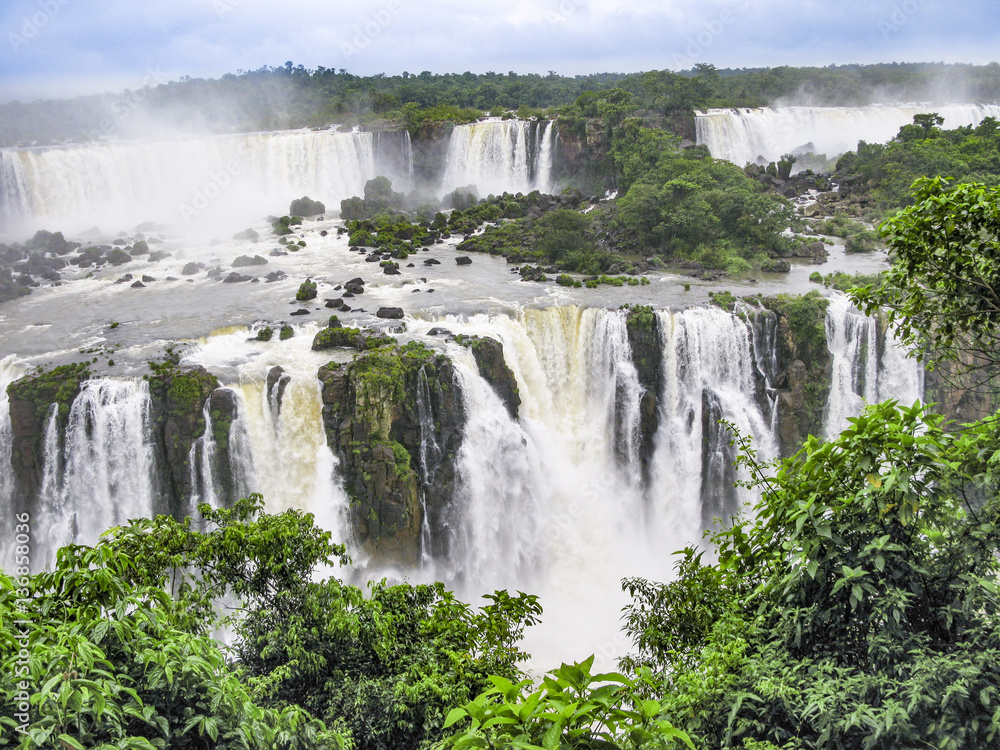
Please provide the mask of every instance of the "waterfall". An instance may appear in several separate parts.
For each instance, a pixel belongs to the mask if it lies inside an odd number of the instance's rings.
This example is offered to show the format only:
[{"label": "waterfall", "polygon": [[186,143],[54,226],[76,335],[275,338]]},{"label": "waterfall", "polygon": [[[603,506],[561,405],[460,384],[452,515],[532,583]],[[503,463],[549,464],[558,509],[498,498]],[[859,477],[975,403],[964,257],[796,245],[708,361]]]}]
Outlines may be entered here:
[{"label": "waterfall", "polygon": [[39,149],[7,149],[0,152],[0,199],[5,205],[19,204],[31,227],[72,225],[87,228],[98,222],[116,227],[133,226],[143,220],[155,220],[182,227],[226,218],[238,227],[263,215],[286,211],[290,201],[305,194],[336,207],[343,198],[362,194],[365,182],[376,175],[372,134],[299,131],[278,132],[179,139],[174,141],[115,143],[99,142]]},{"label": "waterfall", "polygon": [[832,362],[830,391],[825,412],[825,431],[827,439],[836,438],[848,425],[848,418],[857,416],[866,405],[890,399],[898,400],[904,406],[911,405],[923,396],[923,369],[917,360],[907,356],[907,350],[899,344],[891,330],[886,330],[880,340],[877,320],[858,311],[844,295],[831,298],[825,321],[828,347]]},{"label": "waterfall", "polygon": [[414,163],[411,137],[407,130],[377,132],[373,134],[375,170],[378,175],[389,177],[393,184],[393,189],[397,192],[407,193],[414,188]]},{"label": "waterfall", "polygon": [[28,189],[21,160],[12,152],[5,150],[0,150],[0,233],[10,231],[16,223],[24,218],[28,210],[28,202],[27,195]]},{"label": "waterfall", "polygon": [[425,366],[421,366],[418,373],[416,401],[420,434],[418,461],[421,481],[419,489],[419,496],[422,518],[420,537],[421,565],[426,566],[431,563],[433,546],[426,498],[430,483],[440,463],[443,453],[435,438],[433,406],[431,398],[430,388]]},{"label": "waterfall", "polygon": [[841,296],[831,298],[825,321],[827,342],[832,362],[832,371],[829,397],[827,402],[824,421],[827,439],[836,438],[848,425],[848,418],[857,416],[866,404],[874,403],[878,397],[877,325],[875,319],[864,315],[855,309],[848,298]]},{"label": "waterfall", "polygon": [[809,152],[832,158],[856,149],[859,141],[882,143],[894,138],[901,126],[911,123],[915,114],[936,112],[945,118],[944,127],[950,129],[965,126],[976,126],[987,116],[1000,117],[1000,105],[982,104],[950,104],[939,106],[799,107],[711,110],[696,117],[697,143],[706,145],[713,157],[728,160],[738,165],[754,162],[765,164],[779,159],[785,153],[799,154]]},{"label": "waterfall", "polygon": [[35,565],[50,566],[59,547],[72,543],[93,545],[105,530],[133,518],[152,518],[156,496],[153,473],[155,463],[150,420],[150,401],[148,385],[144,380],[103,378],[84,382],[70,409],[62,442],[60,436],[57,405],[52,405],[46,427],[43,479],[38,507],[41,554]]},{"label": "waterfall", "polygon": [[537,123],[523,120],[490,120],[471,124],[456,126],[452,132],[447,153],[443,181],[443,193],[474,184],[482,198],[490,194],[526,192],[537,190],[550,193],[555,131],[555,125],[547,121]]},{"label": "waterfall", "polygon": [[189,453],[188,461],[190,468],[190,484],[192,491],[187,514],[194,519],[199,518],[198,505],[204,502],[214,508],[220,507],[219,499],[216,493],[216,484],[213,470],[216,448],[213,429],[210,400],[206,400],[201,414],[205,426],[202,436],[193,441]]},{"label": "waterfall", "polygon": [[663,527],[678,531],[690,541],[696,539],[700,529],[711,525],[716,516],[725,519],[739,510],[741,504],[752,499],[747,489],[734,487],[733,452],[728,431],[718,425],[719,418],[732,422],[744,436],[753,438],[760,462],[774,458],[779,453],[771,421],[762,412],[754,396],[756,359],[771,357],[755,353],[750,329],[739,317],[716,308],[694,308],[678,314],[659,312],[664,341],[665,390],[655,458],[653,495]]},{"label": "waterfall", "polygon": [[[10,416],[10,404],[6,388],[21,376],[21,370],[15,363],[15,358],[11,356],[0,360],[0,526],[8,535],[14,530],[14,486],[12,465],[13,431]],[[0,552],[0,569],[8,571],[13,569],[13,554],[12,545],[5,544]]]}]

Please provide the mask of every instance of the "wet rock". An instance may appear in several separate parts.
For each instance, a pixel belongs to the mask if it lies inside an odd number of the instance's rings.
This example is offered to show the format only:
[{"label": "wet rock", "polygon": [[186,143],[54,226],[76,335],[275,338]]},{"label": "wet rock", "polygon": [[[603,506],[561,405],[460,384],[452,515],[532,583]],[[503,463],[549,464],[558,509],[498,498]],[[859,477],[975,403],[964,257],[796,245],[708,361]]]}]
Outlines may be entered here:
[{"label": "wet rock", "polygon": [[440,265],[440,261],[434,258],[427,258],[423,260],[423,264],[426,266]]},{"label": "wet rock", "polygon": [[234,268],[254,266],[267,264],[268,262],[265,258],[259,255],[252,256],[241,255],[234,260],[232,264]]},{"label": "wet rock", "polygon": [[155,278],[148,275],[142,275],[141,280],[145,283],[151,283],[156,281],[156,279]]},{"label": "wet rock", "polygon": [[444,335],[448,336],[453,335],[451,331],[447,329],[439,327],[432,327],[427,333],[431,336],[437,336]]},{"label": "wet rock", "polygon": [[270,283],[283,280],[287,278],[287,274],[283,271],[278,270],[268,273],[265,278],[267,283]]},{"label": "wet rock", "polygon": [[256,242],[259,238],[259,234],[251,228],[245,230],[234,234],[232,238],[235,240],[248,240]]},{"label": "wet rock", "polygon": [[243,275],[235,271],[233,271],[223,279],[223,283],[240,283],[247,282],[251,281],[252,277],[251,276]]},{"label": "wet rock", "polygon": [[521,403],[515,377],[503,358],[503,344],[489,337],[469,336],[461,336],[455,340],[472,351],[481,375],[491,386],[503,402],[512,419],[517,420],[518,410]]},{"label": "wet rock", "polygon": [[326,207],[322,202],[313,200],[307,197],[302,198],[291,201],[288,213],[292,216],[309,217],[318,215],[326,212]]},{"label": "wet rock", "polygon": [[181,272],[182,275],[188,276],[196,274],[202,269],[204,268],[204,265],[200,263],[191,261],[185,264]]},{"label": "wet rock", "polygon": [[300,308],[290,313],[291,316],[298,316],[309,315],[310,311],[308,309]]},{"label": "wet rock", "polygon": [[331,309],[340,309],[344,305],[342,297],[335,299],[327,299],[325,302],[325,307]]},{"label": "wet rock", "polygon": [[382,319],[398,320],[404,318],[404,312],[402,308],[396,307],[380,307],[375,316]]},{"label": "wet rock", "polygon": [[469,265],[473,262],[469,256],[458,256],[455,258],[457,265],[461,266],[465,265]]},{"label": "wet rock", "polygon": [[277,248],[270,250],[269,257],[278,257],[287,256],[287,252]]},{"label": "wet rock", "polygon": [[130,285],[133,288],[145,288],[146,285],[142,282],[140,281],[136,281]]},{"label": "wet rock", "polygon": [[115,281],[115,284],[122,284],[133,280],[134,276],[130,273],[127,273]]},{"label": "wet rock", "polygon": [[132,255],[119,248],[114,248],[107,253],[106,260],[112,265],[121,265],[130,262],[132,259]]}]

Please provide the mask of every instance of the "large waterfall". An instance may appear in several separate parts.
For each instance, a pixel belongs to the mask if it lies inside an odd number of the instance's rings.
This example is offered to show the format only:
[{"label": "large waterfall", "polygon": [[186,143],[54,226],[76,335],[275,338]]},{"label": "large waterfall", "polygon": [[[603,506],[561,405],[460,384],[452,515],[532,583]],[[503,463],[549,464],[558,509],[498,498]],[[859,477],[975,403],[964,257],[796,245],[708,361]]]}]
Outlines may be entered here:
[{"label": "large waterfall", "polygon": [[740,166],[754,162],[766,163],[780,159],[786,153],[798,154],[810,152],[832,158],[857,148],[858,142],[883,143],[894,137],[901,126],[911,123],[915,114],[936,112],[944,118],[944,127],[951,129],[963,126],[977,126],[986,116],[1000,117],[1000,105],[976,104],[951,104],[939,106],[918,106],[914,105],[853,107],[783,107],[752,109],[725,109],[711,110],[696,117],[697,143],[706,145],[714,157],[728,160]]},{"label": "large waterfall", "polygon": [[[157,221],[181,227],[227,221],[237,226],[286,209],[290,201],[305,194],[338,208],[340,199],[362,194],[365,182],[377,174],[376,152],[372,133],[291,131],[283,132],[191,138],[163,142],[93,143],[59,147],[0,151],[0,206],[12,226],[0,226],[0,230],[27,227],[89,228],[97,223],[111,229],[134,226],[141,221]],[[397,158],[384,148],[384,166],[407,161],[407,140],[392,150],[401,152]]]},{"label": "large waterfall", "polygon": [[[422,564],[396,573],[416,579],[441,578],[468,600],[499,587],[529,591],[542,597],[546,626],[530,633],[527,648],[545,667],[553,659],[597,651],[605,667],[628,648],[620,631],[621,577],[638,575],[663,580],[671,575],[671,552],[699,541],[702,530],[736,512],[753,494],[733,484],[738,479],[727,421],[752,440],[762,462],[779,454],[770,384],[777,360],[773,314],[743,308],[738,315],[712,307],[656,313],[652,330],[659,332],[661,392],[655,395],[659,418],[649,456],[640,450],[644,390],[626,324],[627,311],[565,306],[409,322],[412,337],[443,349],[454,365],[466,416],[447,523],[422,528]],[[237,405],[228,429],[217,432],[209,406],[201,413],[207,431],[190,448],[190,496],[180,503],[189,510],[198,500],[217,505],[250,491],[262,492],[272,513],[293,507],[307,510],[338,539],[352,543],[347,497],[323,427],[323,401],[316,372],[332,355],[310,351],[314,323],[287,341],[249,345],[246,328],[222,332],[203,340],[186,354],[181,364],[203,366],[219,379],[221,396]],[[93,543],[102,529],[135,516],[147,516],[157,508],[157,464],[150,442],[149,389],[141,379],[104,378],[85,381],[66,418],[51,409],[45,430],[44,471],[36,508],[43,564],[50,564],[56,546],[73,541]],[[829,433],[873,398],[918,398],[921,386],[916,364],[840,296],[827,313],[828,340],[834,373],[827,411]],[[480,373],[469,349],[424,335],[434,325],[499,340],[521,396],[516,419]],[[414,395],[420,417],[420,455],[414,463],[425,469],[443,458],[432,437],[434,417],[425,375]],[[0,403],[0,459],[10,463],[10,422],[5,388]],[[226,478],[212,474],[222,443],[229,454]],[[7,360],[0,364],[0,386],[22,374]],[[11,489],[0,483],[9,509]],[[445,545],[429,535],[447,534]]]},{"label": "large waterfall", "polygon": [[535,122],[520,120],[490,120],[454,127],[449,144],[443,176],[443,191],[449,192],[457,188],[475,185],[481,198],[491,194],[526,192],[537,190],[550,193],[555,137],[555,125],[547,121]]}]

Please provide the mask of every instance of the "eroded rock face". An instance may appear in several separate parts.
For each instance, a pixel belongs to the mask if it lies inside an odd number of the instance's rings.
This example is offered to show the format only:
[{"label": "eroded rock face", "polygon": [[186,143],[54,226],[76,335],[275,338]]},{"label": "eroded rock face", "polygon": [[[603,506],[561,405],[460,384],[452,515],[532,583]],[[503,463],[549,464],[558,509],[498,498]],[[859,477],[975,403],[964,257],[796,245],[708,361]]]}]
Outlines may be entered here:
[{"label": "eroded rock face", "polygon": [[492,338],[475,336],[461,336],[458,342],[471,350],[475,359],[481,376],[487,381],[503,402],[512,420],[516,420],[521,402],[516,380],[504,358],[502,344]]},{"label": "eroded rock face", "polygon": [[[192,491],[191,447],[205,432],[204,406],[208,403],[216,446],[212,469],[220,499],[232,503],[232,480],[228,457],[229,427],[236,414],[237,404],[232,393],[218,387],[218,381],[201,367],[187,368],[160,366],[149,378],[149,424],[155,459],[155,485],[159,491],[154,512],[171,514],[180,519],[187,515]],[[54,412],[61,445],[65,445],[67,422],[73,403],[80,393],[82,384],[93,375],[85,364],[63,366],[18,380],[8,388],[13,435],[12,462],[15,484],[15,504],[19,510],[29,510],[37,500],[41,486],[45,461],[45,434]]]},{"label": "eroded rock face", "polygon": [[323,414],[328,442],[340,459],[345,485],[351,501],[351,517],[357,537],[365,550],[375,560],[392,564],[417,564],[422,553],[421,527],[426,517],[430,532],[431,549],[423,551],[438,557],[447,553],[456,471],[455,462],[461,443],[466,418],[458,379],[449,358],[422,347],[412,345],[404,348],[380,349],[362,353],[350,364],[331,363],[318,371],[323,387]]},{"label": "eroded rock face", "polygon": [[655,446],[654,442],[660,423],[660,413],[659,400],[662,394],[664,371],[662,334],[658,316],[648,307],[635,307],[630,310],[626,319],[626,325],[633,363],[636,368],[640,384],[643,390],[640,400],[640,457],[642,465],[644,483],[649,484],[651,462]]}]

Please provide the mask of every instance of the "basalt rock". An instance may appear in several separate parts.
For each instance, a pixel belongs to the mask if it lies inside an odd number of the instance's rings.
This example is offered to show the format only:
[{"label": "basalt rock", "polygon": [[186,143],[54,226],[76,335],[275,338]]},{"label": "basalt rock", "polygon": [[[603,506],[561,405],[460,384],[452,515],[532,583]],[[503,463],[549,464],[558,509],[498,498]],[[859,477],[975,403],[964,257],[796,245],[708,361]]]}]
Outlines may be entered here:
[{"label": "basalt rock", "polygon": [[[639,382],[643,390],[640,400],[640,435],[639,454],[646,486],[649,486],[655,437],[658,431],[660,422],[660,411],[658,404],[663,388],[664,373],[662,336],[659,318],[650,307],[639,306],[629,309],[626,319],[626,327],[634,365],[637,371]],[[620,456],[626,448],[625,441],[630,439],[623,425],[616,425],[616,449]]]},{"label": "basalt rock", "polygon": [[503,402],[512,419],[516,421],[521,402],[516,379],[503,357],[503,344],[491,338],[475,336],[458,336],[455,341],[471,350],[475,359],[481,376],[487,381]]},{"label": "basalt rock", "polygon": [[338,454],[346,488],[351,500],[351,521],[364,551],[378,563],[414,565],[421,557],[421,529],[426,511],[432,549],[423,550],[437,557],[446,555],[450,538],[448,526],[456,476],[455,457],[459,451],[466,417],[457,377],[449,358],[412,343],[404,348],[382,349],[362,353],[350,364],[331,363],[320,369],[318,376],[322,384],[323,416],[329,445]]}]

